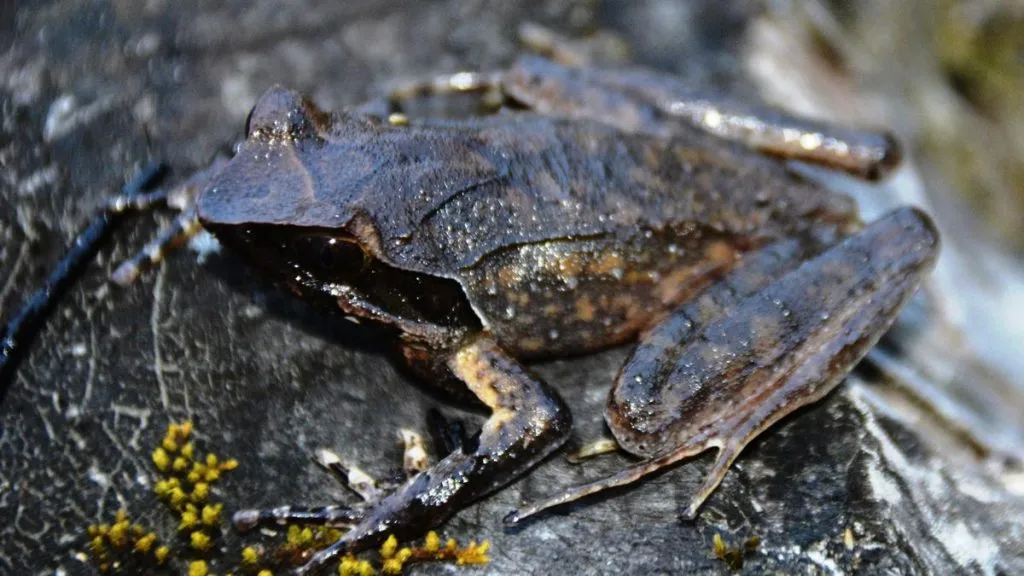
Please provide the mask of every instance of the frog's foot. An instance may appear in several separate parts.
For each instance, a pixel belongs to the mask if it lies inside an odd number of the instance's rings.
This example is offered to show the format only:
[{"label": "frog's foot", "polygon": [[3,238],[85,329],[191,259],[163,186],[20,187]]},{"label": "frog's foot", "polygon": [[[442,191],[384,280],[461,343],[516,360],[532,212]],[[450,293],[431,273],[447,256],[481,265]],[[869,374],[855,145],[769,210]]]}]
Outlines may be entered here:
[{"label": "frog's foot", "polygon": [[[451,374],[462,381],[492,412],[477,437],[460,443],[460,447],[435,464],[424,469],[427,461],[419,455],[423,444],[416,438],[408,439],[405,466],[413,475],[393,492],[361,510],[337,506],[318,509],[281,508],[265,512],[245,511],[235,515],[235,526],[250,528],[262,522],[276,523],[294,521],[321,523],[325,517],[340,524],[352,522],[354,526],[335,543],[315,554],[308,563],[297,570],[296,574],[311,574],[323,570],[346,554],[354,554],[377,546],[390,536],[405,540],[421,535],[473,501],[512,481],[564,443],[570,431],[571,417],[563,402],[551,388],[533,376],[485,335],[464,344],[447,362]],[[323,463],[337,475],[350,478],[351,468],[336,466],[328,456]],[[372,489],[367,494],[376,495]]]},{"label": "frog's foot", "polygon": [[691,499],[682,515],[687,519],[693,519],[698,509],[720,483],[731,465],[741,452],[747,441],[723,441],[718,438],[685,445],[663,456],[645,461],[605,478],[571,488],[561,493],[512,512],[505,517],[504,522],[509,525],[517,525],[529,518],[551,508],[558,507],[609,489],[634,483],[646,476],[712,448],[717,448],[718,452],[715,462],[706,475],[703,483]]},{"label": "frog's foot", "polygon": [[404,447],[402,473],[398,474],[398,479],[379,481],[356,465],[334,452],[326,449],[318,450],[313,457],[313,461],[336,478],[340,483],[358,496],[367,504],[375,504],[410,478],[426,470],[431,465],[422,436],[410,429],[399,429],[398,436]]},{"label": "frog's foot", "polygon": [[[710,447],[704,443],[697,445],[686,445],[662,457],[645,461],[611,476],[565,490],[561,493],[511,512],[503,519],[507,525],[517,525],[529,518],[551,508],[558,507],[609,489],[634,483],[644,477],[676,462],[696,455]],[[708,491],[708,495],[721,479],[720,475]],[[727,463],[722,470],[722,475],[728,467]]]},{"label": "frog's foot", "polygon": [[401,429],[398,435],[404,446],[403,465],[403,477],[397,481],[391,480],[380,481],[335,452],[325,449],[318,450],[312,458],[315,463],[333,476],[346,488],[362,499],[362,504],[355,506],[334,505],[319,507],[282,506],[263,510],[242,510],[233,515],[233,523],[239,531],[248,531],[258,526],[296,524],[311,524],[342,528],[350,528],[364,518],[366,510],[380,501],[410,478],[429,468],[429,460],[422,437],[412,430]]},{"label": "frog's foot", "polygon": [[316,452],[313,458],[315,463],[333,475],[339,483],[354,493],[366,503],[372,504],[377,502],[387,493],[378,480],[359,467],[347,461],[341,456],[334,452],[326,449],[321,449]]},{"label": "frog's foot", "polygon": [[140,196],[127,197],[120,196],[109,201],[106,209],[138,212],[150,210],[161,205],[165,205],[180,212],[170,227],[161,231],[155,239],[150,242],[134,256],[119,265],[111,275],[111,280],[121,286],[127,286],[134,282],[142,273],[163,261],[166,256],[198,233],[201,229],[195,209],[195,201],[200,193],[227,162],[227,158],[219,157],[209,167],[196,173],[182,184],[167,192],[156,192]]},{"label": "frog's foot", "polygon": [[178,216],[170,227],[163,231],[152,241],[146,244],[143,249],[130,259],[121,263],[111,274],[111,280],[121,286],[127,286],[134,282],[143,272],[158,264],[164,259],[166,254],[174,250],[196,234],[200,229],[199,222],[194,210],[190,210]]}]

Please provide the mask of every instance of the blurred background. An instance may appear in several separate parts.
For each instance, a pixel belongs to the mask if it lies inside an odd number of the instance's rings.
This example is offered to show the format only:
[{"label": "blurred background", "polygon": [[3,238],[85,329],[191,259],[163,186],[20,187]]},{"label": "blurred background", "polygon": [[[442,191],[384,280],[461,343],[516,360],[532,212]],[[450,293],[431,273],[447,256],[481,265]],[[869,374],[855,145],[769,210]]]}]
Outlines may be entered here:
[{"label": "blurred background", "polygon": [[[396,78],[503,67],[520,51],[516,29],[534,21],[577,39],[605,31],[621,37],[632,62],[674,73],[699,88],[763,101],[809,117],[892,130],[906,147],[906,163],[879,187],[809,168],[807,174],[855,196],[868,220],[900,204],[918,204],[937,217],[945,242],[938,268],[891,334],[837,393],[772,430],[747,450],[696,523],[680,523],[677,513],[710,462],[698,458],[631,491],[555,515],[513,534],[500,530],[500,517],[518,502],[621,468],[629,460],[616,456],[575,468],[556,456],[529,477],[449,521],[447,534],[495,543],[486,574],[728,572],[712,550],[715,533],[735,543],[757,534],[762,545],[746,557],[745,571],[762,572],[1024,573],[1024,218],[1024,3],[1019,0],[851,0],[423,1],[62,0],[0,3],[0,318],[7,319],[56,262],[88,216],[146,160],[164,159],[180,180],[241,136],[245,118],[262,91],[276,82],[304,91],[326,110],[356,105]],[[94,573],[84,529],[125,506],[174,543],[175,523],[153,498],[149,454],[169,421],[194,419],[207,442],[240,459],[242,470],[218,494],[230,507],[324,502],[344,495],[307,461],[312,449],[331,445],[383,474],[401,456],[391,432],[399,426],[422,426],[427,408],[439,408],[452,418],[471,418],[419,390],[390,362],[382,347],[271,290],[226,254],[199,263],[193,254],[180,254],[127,290],[109,288],[105,277],[117,262],[135,252],[168,216],[142,217],[116,235],[40,334],[0,412],[0,573]],[[604,395],[626,350],[615,350],[592,357],[546,363],[536,369],[566,394],[578,422],[574,445],[601,436]],[[225,573],[240,544],[229,530],[219,540],[213,566]],[[381,398],[396,398],[386,414],[365,407]]]}]

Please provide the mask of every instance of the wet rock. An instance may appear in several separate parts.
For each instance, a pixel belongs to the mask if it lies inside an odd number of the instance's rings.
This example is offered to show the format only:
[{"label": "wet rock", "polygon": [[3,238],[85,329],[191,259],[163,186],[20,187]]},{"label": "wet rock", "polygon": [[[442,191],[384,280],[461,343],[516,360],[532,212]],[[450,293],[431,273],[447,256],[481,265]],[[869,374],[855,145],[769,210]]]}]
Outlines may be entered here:
[{"label": "wet rock", "polygon": [[[0,413],[0,573],[95,573],[94,565],[75,556],[88,550],[87,524],[110,520],[122,506],[173,543],[176,521],[153,497],[151,452],[169,422],[193,420],[205,445],[242,463],[217,486],[228,508],[342,501],[349,496],[308,460],[313,449],[331,446],[381,477],[400,465],[399,427],[424,428],[426,411],[434,406],[473,425],[480,419],[424,392],[390,360],[379,334],[320,314],[265,285],[228,254],[212,254],[202,265],[186,250],[128,289],[111,288],[105,279],[114,264],[136,250],[167,218],[146,216],[123,228],[58,308],[23,363]],[[523,20],[540,20],[570,32],[613,24],[636,47],[640,60],[674,68],[697,81],[728,88],[748,87],[735,51],[751,14],[713,2],[645,2],[598,7],[569,1],[411,3],[374,0],[346,2],[92,2],[69,0],[20,6],[11,25],[3,26],[2,76],[32,80],[0,87],[3,126],[0,135],[0,312],[6,318],[31,288],[35,288],[90,212],[149,158],[163,158],[183,177],[240,135],[249,108],[264,88],[278,82],[306,92],[328,109],[356,104],[384,79],[469,68],[488,69],[507,63],[517,49],[513,30]],[[625,491],[549,514],[515,531],[504,531],[499,520],[518,503],[621,468],[628,459],[610,455],[573,467],[558,454],[521,481],[459,514],[443,527],[444,536],[492,541],[491,563],[480,571],[493,574],[724,573],[729,568],[714,555],[714,535],[735,546],[756,534],[760,546],[744,556],[744,571],[795,573],[1016,573],[1024,571],[1024,503],[984,467],[954,464],[887,407],[876,373],[864,372],[820,403],[785,420],[749,447],[693,523],[678,516],[711,461],[703,456]],[[577,416],[576,444],[600,437],[604,394],[626,352],[620,349],[588,357],[541,364],[536,370],[561,390]],[[225,532],[217,573],[225,572],[242,544],[236,533]],[[76,104],[53,125],[53,110]],[[423,567],[421,573],[448,573],[449,568]]]}]

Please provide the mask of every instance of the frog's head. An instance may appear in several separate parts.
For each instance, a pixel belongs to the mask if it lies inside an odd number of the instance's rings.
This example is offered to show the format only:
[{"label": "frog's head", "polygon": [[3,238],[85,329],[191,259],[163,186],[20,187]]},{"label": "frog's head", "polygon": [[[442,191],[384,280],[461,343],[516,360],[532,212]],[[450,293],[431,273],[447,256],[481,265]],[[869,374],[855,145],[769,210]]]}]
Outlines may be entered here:
[{"label": "frog's head", "polygon": [[366,179],[377,172],[381,161],[373,153],[374,124],[357,118],[332,118],[293,91],[274,86],[263,95],[251,113],[247,128],[247,138],[231,161],[214,176],[197,201],[199,222],[225,245],[274,280],[287,285],[302,298],[351,310],[342,300],[363,302],[387,316],[429,323],[465,325],[476,321],[456,281],[399,269],[381,251],[380,226],[359,206]]},{"label": "frog's head", "polygon": [[[234,157],[212,179],[198,199],[197,210],[201,224],[221,241],[258,267],[276,277],[296,269],[315,271],[320,281],[329,281],[328,273],[337,263],[354,265],[357,271],[364,257],[364,245],[345,228],[351,218],[343,203],[329,204],[319,199],[324,182],[309,167],[310,160],[330,123],[330,118],[294,91],[275,85],[262,96],[250,114],[247,124],[247,138],[239,147]],[[301,278],[305,280],[313,274],[304,271]]]},{"label": "frog's head", "polygon": [[329,127],[331,118],[295,92],[275,85],[262,96],[250,114],[247,126],[247,138],[239,147],[235,157],[220,171],[200,197],[197,206],[200,222],[209,229],[223,229],[230,226],[265,224],[292,226],[337,228],[342,225],[350,215],[321,200],[323,179],[311,169],[309,160]]}]

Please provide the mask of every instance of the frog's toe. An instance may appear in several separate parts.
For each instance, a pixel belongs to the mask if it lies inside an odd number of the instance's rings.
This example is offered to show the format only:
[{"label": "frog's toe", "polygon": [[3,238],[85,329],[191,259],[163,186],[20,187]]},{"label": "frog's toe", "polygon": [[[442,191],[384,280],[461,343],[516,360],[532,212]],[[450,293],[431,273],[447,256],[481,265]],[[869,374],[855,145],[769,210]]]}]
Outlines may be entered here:
[{"label": "frog's toe", "polygon": [[560,493],[510,512],[503,520],[506,525],[515,526],[536,515],[551,508],[559,507],[610,489],[631,484],[638,481],[644,477],[684,459],[694,456],[713,446],[703,439],[686,444],[660,457],[644,461],[610,476],[564,490]]},{"label": "frog's toe", "polygon": [[365,502],[371,504],[375,503],[385,496],[387,492],[387,487],[383,487],[379,481],[361,468],[347,460],[340,455],[328,449],[320,449],[315,452],[312,461],[331,474],[346,488],[357,495]]},{"label": "frog's toe", "polygon": [[281,526],[289,524],[311,524],[342,528],[351,527],[364,518],[364,511],[353,507],[334,505],[333,506],[311,507],[284,506],[268,509],[259,509],[242,510],[233,514],[232,523],[237,531],[245,532],[260,526],[276,525]]},{"label": "frog's toe", "polygon": [[422,436],[411,429],[399,429],[398,436],[404,447],[403,466],[402,471],[387,479],[379,481],[361,468],[337,453],[327,449],[321,449],[315,452],[312,458],[315,463],[333,475],[340,483],[358,496],[367,504],[375,504],[410,478],[429,468],[430,460]]},{"label": "frog's toe", "polygon": [[312,524],[343,528],[350,528],[359,523],[366,516],[366,512],[413,477],[427,469],[430,463],[422,437],[411,429],[401,429],[398,435],[404,445],[403,472],[397,473],[395,478],[380,481],[336,452],[326,449],[317,450],[312,457],[313,462],[333,475],[341,484],[361,498],[364,503],[356,506],[333,505],[318,507],[281,506],[277,508],[241,510],[233,516],[233,524],[239,531],[247,531],[259,526],[295,524]]},{"label": "frog's toe", "polygon": [[425,470],[413,476],[395,491],[368,509],[363,519],[335,543],[316,553],[298,574],[317,573],[347,554],[355,554],[379,545],[392,535],[400,541],[420,536],[472,502],[514,480],[565,442],[571,428],[571,416],[563,401],[545,384],[534,377],[490,339],[480,338],[467,344],[448,362],[453,374],[464,382],[493,411],[478,435]]}]

